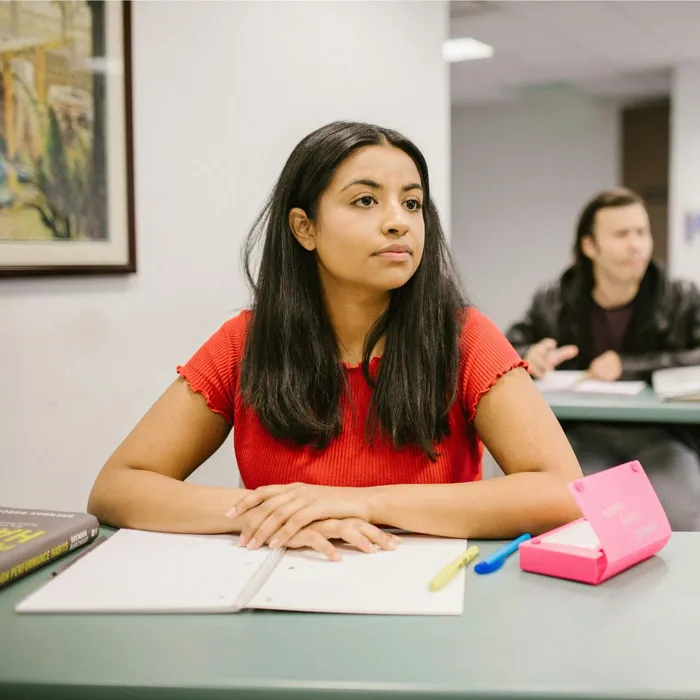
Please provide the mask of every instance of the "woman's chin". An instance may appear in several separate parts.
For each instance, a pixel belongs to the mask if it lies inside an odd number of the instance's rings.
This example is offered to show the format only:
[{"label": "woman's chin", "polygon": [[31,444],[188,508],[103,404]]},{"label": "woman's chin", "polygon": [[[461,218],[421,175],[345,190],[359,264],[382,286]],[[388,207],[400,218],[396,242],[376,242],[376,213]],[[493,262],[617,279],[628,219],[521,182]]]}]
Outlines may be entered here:
[{"label": "woman's chin", "polygon": [[410,280],[414,273],[409,274],[405,271],[399,275],[399,271],[395,271],[393,274],[377,275],[373,280],[373,287],[379,291],[383,291],[388,292],[402,287]]}]

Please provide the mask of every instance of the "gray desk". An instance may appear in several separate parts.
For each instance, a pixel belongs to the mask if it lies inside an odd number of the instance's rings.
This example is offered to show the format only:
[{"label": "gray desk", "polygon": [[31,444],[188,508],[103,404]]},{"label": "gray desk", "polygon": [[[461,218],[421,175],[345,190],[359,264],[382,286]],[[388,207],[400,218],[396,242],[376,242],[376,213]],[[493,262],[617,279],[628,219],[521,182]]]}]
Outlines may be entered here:
[{"label": "gray desk", "polygon": [[557,393],[545,394],[545,397],[558,419],[562,420],[635,422],[681,424],[700,424],[700,403],[662,402],[655,395],[650,387],[635,397],[575,394],[576,393]]},{"label": "gray desk", "polygon": [[[458,617],[390,617],[299,614],[248,611],[237,615],[187,616],[21,616],[12,611],[16,603],[49,577],[46,568],[0,592],[0,698],[109,699],[125,698],[191,700],[221,698],[312,700],[319,698],[417,700],[459,698],[581,700],[587,698],[676,700],[700,697],[700,594],[700,533],[676,533],[660,555],[596,588],[520,572],[515,557],[499,572],[482,578],[468,571],[465,614]],[[484,544],[482,552],[489,553],[496,545]]]}]

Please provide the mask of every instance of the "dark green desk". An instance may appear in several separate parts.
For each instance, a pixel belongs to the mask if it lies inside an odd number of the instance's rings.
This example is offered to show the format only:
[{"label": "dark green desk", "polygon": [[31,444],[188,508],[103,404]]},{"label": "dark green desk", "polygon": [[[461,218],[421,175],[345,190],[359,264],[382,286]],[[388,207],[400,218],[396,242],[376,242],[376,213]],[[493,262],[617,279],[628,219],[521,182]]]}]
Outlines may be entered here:
[{"label": "dark green desk", "polygon": [[633,397],[567,393],[550,393],[544,395],[557,418],[561,420],[639,422],[649,423],[700,424],[700,403],[663,402],[658,399],[651,388],[647,388],[637,396]]},{"label": "dark green desk", "polygon": [[[5,700],[30,698],[75,699],[200,699],[225,698],[308,700],[323,698],[351,700],[382,698],[417,700],[459,698],[581,700],[586,698],[675,700],[700,697],[700,664],[698,658],[700,631],[700,533],[678,533],[659,556],[596,588],[522,573],[513,557],[500,572],[481,578],[468,571],[465,614],[450,618],[342,616],[264,612],[206,616],[19,616],[13,606],[49,576],[46,568],[0,592],[0,699]],[[496,545],[486,544],[481,551],[488,552]]]}]

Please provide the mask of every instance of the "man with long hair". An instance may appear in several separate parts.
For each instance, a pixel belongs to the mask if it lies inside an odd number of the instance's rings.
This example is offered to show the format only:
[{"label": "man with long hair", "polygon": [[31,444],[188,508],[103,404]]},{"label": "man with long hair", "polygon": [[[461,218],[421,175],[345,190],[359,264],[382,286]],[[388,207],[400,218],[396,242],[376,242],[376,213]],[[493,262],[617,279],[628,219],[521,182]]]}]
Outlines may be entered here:
[{"label": "man with long hair", "polygon": [[[690,282],[670,280],[653,257],[653,241],[647,210],[640,196],[628,189],[617,188],[600,192],[581,210],[574,246],[574,263],[559,279],[538,291],[524,319],[511,327],[506,336],[530,365],[532,375],[539,379],[555,368],[586,370],[591,378],[610,381],[621,379],[650,379],[654,370],[682,365],[700,365],[700,290]],[[637,458],[645,468],[666,509],[674,530],[700,530],[700,460],[697,450],[697,436],[676,426],[590,422],[574,422],[564,426],[585,475]]]}]

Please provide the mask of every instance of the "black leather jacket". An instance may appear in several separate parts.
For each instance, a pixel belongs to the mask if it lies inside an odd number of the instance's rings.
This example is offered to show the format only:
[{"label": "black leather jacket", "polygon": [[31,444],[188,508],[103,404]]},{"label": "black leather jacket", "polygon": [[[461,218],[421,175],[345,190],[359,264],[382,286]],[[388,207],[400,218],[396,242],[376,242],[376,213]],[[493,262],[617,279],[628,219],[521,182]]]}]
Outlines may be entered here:
[{"label": "black leather jacket", "polygon": [[[700,365],[700,290],[690,282],[669,280],[660,264],[650,263],[634,303],[632,315],[620,355],[623,369],[622,379],[650,379],[653,370],[675,366]],[[524,319],[513,325],[505,334],[522,357],[531,345],[545,338],[554,338],[559,345],[574,344],[579,347],[579,357],[561,365],[559,369],[586,369],[592,360],[592,339],[590,328],[591,288],[574,268],[569,268],[561,278],[538,291]]]}]

